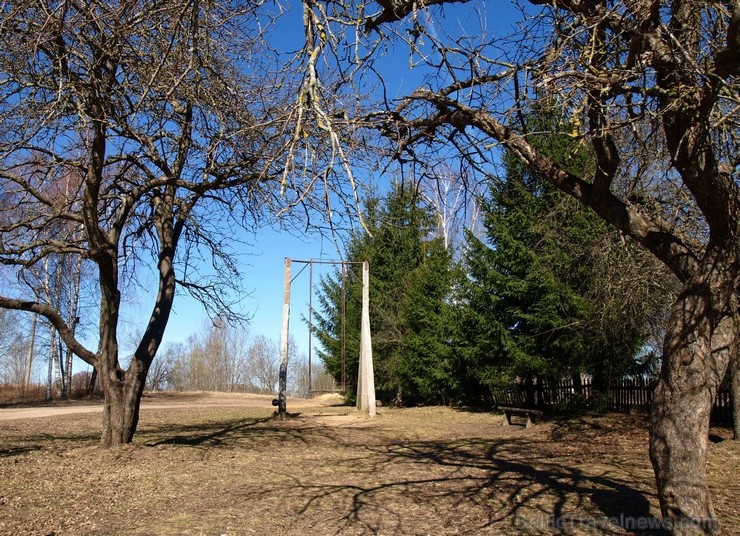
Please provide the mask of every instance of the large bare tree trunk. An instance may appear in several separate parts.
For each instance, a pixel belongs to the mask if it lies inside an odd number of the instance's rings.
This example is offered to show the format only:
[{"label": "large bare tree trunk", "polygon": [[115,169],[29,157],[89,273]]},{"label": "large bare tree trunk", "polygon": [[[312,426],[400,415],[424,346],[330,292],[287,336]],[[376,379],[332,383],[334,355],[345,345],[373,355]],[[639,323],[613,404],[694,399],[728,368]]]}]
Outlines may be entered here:
[{"label": "large bare tree trunk", "polygon": [[139,422],[139,410],[141,403],[141,396],[144,390],[144,384],[140,382],[129,383],[127,382],[106,391],[103,409],[103,431],[100,442],[103,447],[118,447],[132,442]]},{"label": "large bare tree trunk", "polygon": [[739,320],[734,312],[734,278],[725,276],[727,264],[718,255],[709,254],[700,271],[685,284],[682,293],[673,308],[664,344],[663,365],[651,412],[650,455],[654,469],[662,514],[672,525],[671,530],[674,535],[701,534],[714,534],[718,526],[707,485],[706,472],[708,437],[711,408],[731,357],[737,351]]},{"label": "large bare tree trunk", "polygon": [[[146,383],[147,374],[161,341],[172,306],[175,282],[170,256],[162,256],[159,264],[163,274],[157,299],[149,325],[126,371],[119,366],[117,336],[117,322],[101,320],[101,340],[106,341],[96,365],[98,376],[104,397],[103,431],[101,437],[101,445],[106,448],[124,445],[131,442],[136,431],[139,419],[140,402]],[[110,318],[117,319],[119,300],[118,291],[108,289],[102,302]]]},{"label": "large bare tree trunk", "polygon": [[730,363],[730,384],[733,418],[734,438],[736,440],[740,440],[740,352],[736,352],[736,354]]},{"label": "large bare tree trunk", "polygon": [[123,381],[117,378],[111,380],[110,375],[105,373],[100,375],[105,398],[104,399],[103,430],[101,437],[101,446],[108,448],[124,445],[131,442],[138,426],[140,407],[140,402],[145,386],[146,372],[142,372],[141,365],[133,365],[127,372]]}]

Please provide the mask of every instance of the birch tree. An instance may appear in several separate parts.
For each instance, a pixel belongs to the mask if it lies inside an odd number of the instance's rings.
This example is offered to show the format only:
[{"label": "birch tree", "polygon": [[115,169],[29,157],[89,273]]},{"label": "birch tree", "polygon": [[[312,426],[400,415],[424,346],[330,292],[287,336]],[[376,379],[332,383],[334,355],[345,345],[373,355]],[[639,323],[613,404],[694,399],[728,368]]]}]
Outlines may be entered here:
[{"label": "birch tree", "polygon": [[13,311],[0,309],[0,383],[20,385],[24,385],[26,374],[30,374],[27,368],[27,362],[28,342],[19,326],[19,315]]},{"label": "birch tree", "polygon": [[464,232],[466,228],[476,236],[481,234],[479,197],[482,193],[481,185],[469,179],[465,173],[461,173],[443,165],[429,172],[425,172],[420,181],[420,194],[428,205],[434,211],[437,222],[436,234],[442,238],[445,248],[454,251],[459,250],[464,241]]}]

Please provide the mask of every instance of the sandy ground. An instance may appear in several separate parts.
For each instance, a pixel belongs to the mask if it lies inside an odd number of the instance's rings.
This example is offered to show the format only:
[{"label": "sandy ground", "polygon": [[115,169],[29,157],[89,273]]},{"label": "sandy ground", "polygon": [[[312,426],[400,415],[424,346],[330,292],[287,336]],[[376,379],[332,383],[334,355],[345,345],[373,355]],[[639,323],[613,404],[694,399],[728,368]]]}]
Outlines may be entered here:
[{"label": "sandy ground", "polygon": [[[144,395],[141,406],[141,410],[160,409],[210,407],[271,408],[274,395],[200,392],[192,393],[148,393]],[[0,421],[19,420],[59,416],[64,415],[102,412],[102,402],[94,404],[56,405],[36,407],[22,407],[0,408]],[[340,404],[342,400],[339,395],[331,394],[309,399],[295,398],[288,397],[287,402],[287,408],[289,412],[296,408],[319,407]]]}]

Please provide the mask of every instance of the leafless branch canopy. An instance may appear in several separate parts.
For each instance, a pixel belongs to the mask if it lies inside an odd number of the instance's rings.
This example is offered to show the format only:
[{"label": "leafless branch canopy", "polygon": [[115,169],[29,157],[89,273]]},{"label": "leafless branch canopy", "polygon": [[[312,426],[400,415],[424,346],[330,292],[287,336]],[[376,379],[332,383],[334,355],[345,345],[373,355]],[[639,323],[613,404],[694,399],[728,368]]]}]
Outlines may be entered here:
[{"label": "leafless branch canopy", "polygon": [[[740,208],[738,143],[740,52],[740,8],[736,3],[714,0],[665,4],[646,0],[569,0],[520,2],[521,22],[511,35],[497,35],[486,26],[498,3],[401,1],[377,2],[378,12],[371,5],[327,2],[334,14],[325,23],[344,28],[346,42],[354,42],[355,58],[355,73],[373,73],[382,81],[379,99],[386,107],[365,117],[395,145],[397,161],[427,166],[436,161],[449,161],[450,155],[460,156],[479,172],[491,173],[498,157],[493,147],[500,145],[520,156],[534,171],[595,209],[602,217],[643,244],[684,281],[693,272],[709,241],[737,240],[740,230],[737,215]],[[521,115],[533,100],[542,101],[544,97],[566,115],[573,136],[590,147],[598,163],[592,176],[575,176],[538,153],[529,141],[540,133],[526,131]],[[392,41],[398,49],[405,45],[409,63],[419,75],[418,88],[388,99],[385,89],[395,75],[377,67]]]},{"label": "leafless branch canopy", "polygon": [[114,350],[121,292],[138,283],[147,269],[157,284],[155,303],[138,351],[148,363],[160,341],[176,289],[188,291],[221,316],[231,315],[230,298],[239,284],[239,268],[231,255],[237,226],[249,230],[273,221],[321,226],[322,216],[347,200],[356,205],[358,194],[349,165],[351,146],[339,142],[349,127],[326,117],[337,109],[326,107],[315,76],[290,69],[298,61],[314,62],[322,37],[306,34],[306,56],[289,57],[274,47],[270,31],[281,23],[282,5],[257,2],[186,1],[56,2],[35,0],[3,3],[0,22],[0,185],[0,262],[22,279],[24,273],[41,269],[46,258],[72,255],[95,267],[100,293],[99,350],[86,349],[75,339],[67,321],[50,304],[23,287],[0,298],[0,306],[38,312],[47,318],[80,357],[95,365],[108,350]]}]

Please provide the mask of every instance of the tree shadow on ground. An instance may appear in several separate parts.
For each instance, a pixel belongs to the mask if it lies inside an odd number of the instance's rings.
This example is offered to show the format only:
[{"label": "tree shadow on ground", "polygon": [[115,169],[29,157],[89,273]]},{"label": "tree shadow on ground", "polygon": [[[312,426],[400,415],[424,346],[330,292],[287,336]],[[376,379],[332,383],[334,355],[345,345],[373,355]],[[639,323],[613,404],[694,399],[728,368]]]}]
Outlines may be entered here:
[{"label": "tree shadow on ground", "polygon": [[70,446],[76,446],[74,447],[97,445],[100,441],[100,436],[99,432],[93,432],[89,433],[66,433],[62,434],[48,433],[40,433],[0,437],[0,439],[4,444],[0,445],[0,458],[18,456],[30,452],[46,450],[54,450],[63,449]]},{"label": "tree shadow on ground", "polygon": [[[274,416],[255,418],[237,418],[224,421],[200,423],[189,425],[169,425],[150,426],[146,429],[137,433],[137,438],[146,446],[179,445],[198,447],[239,448],[246,448],[250,446],[259,447],[273,441],[285,441],[289,440],[306,444],[309,440],[303,428],[293,428],[286,422],[281,422]],[[291,414],[294,418],[300,414]]]},{"label": "tree shadow on ground", "polygon": [[[628,459],[630,445],[615,447],[609,443],[626,432],[618,426],[583,421],[557,422],[527,430],[490,428],[480,437],[457,437],[434,430],[403,430],[389,422],[345,421],[345,425],[335,425],[309,415],[281,421],[273,417],[236,415],[229,419],[218,415],[211,421],[191,423],[155,422],[142,426],[135,440],[143,448],[172,446],[209,450],[219,459],[217,453],[249,452],[270,480],[228,481],[228,504],[280,504],[280,530],[286,534],[310,533],[333,534],[506,534],[663,534],[637,523],[658,524],[658,519],[651,517],[651,503],[656,504],[646,467]],[[97,433],[36,435],[0,448],[0,458],[17,456],[35,449],[67,444],[74,445],[75,438],[86,444],[98,443]],[[243,518],[251,526],[264,517]],[[275,520],[265,527],[275,529]]]},{"label": "tree shadow on ground", "polygon": [[[447,529],[466,533],[587,534],[661,534],[659,519],[650,515],[650,483],[636,477],[621,465],[618,452],[613,459],[581,460],[550,452],[561,442],[570,440],[572,449],[589,449],[587,436],[580,440],[572,432],[566,440],[561,433],[545,434],[512,433],[502,438],[441,439],[401,441],[378,434],[360,434],[348,429],[312,424],[311,419],[283,422],[265,418],[180,427],[169,436],[144,443],[151,446],[171,444],[204,447],[260,449],[277,444],[289,449],[291,471],[282,466],[286,462],[266,458],[265,463],[280,465],[278,477],[267,486],[242,489],[234,500],[271,502],[279,498],[285,509],[284,516],[300,521],[303,530],[308,524],[325,534],[327,517],[331,518],[335,533],[445,533]],[[341,452],[320,463],[306,454],[328,443]],[[150,432],[161,436],[163,430]]]},{"label": "tree shadow on ground", "polygon": [[43,444],[36,444],[20,447],[0,447],[0,458],[11,457],[21,455],[26,453],[31,452],[45,448]]},{"label": "tree shadow on ground", "polygon": [[[161,436],[165,431],[169,433],[177,432],[173,435],[168,435],[162,439],[144,441],[144,446],[177,445],[220,447],[227,446],[232,442],[237,434],[243,435],[257,426],[271,420],[270,418],[247,419],[238,419],[227,422],[208,423],[189,425],[181,425],[174,428],[170,425],[166,426],[153,427],[138,434],[138,439],[144,439],[149,436]],[[264,433],[264,428],[260,428],[260,433]]]},{"label": "tree shadow on ground", "polygon": [[[382,498],[394,496],[414,496],[413,502],[428,502],[435,515],[452,523],[459,513],[473,508],[485,513],[486,519],[470,528],[474,533],[507,527],[531,533],[571,533],[580,529],[594,529],[603,533],[664,534],[659,530],[642,530],[644,524],[658,526],[659,520],[650,516],[650,504],[646,496],[621,480],[610,476],[606,468],[595,474],[587,474],[577,468],[568,468],[557,462],[539,458],[530,441],[473,439],[464,441],[420,441],[367,448],[368,459],[375,459],[366,470],[367,476],[383,474],[383,466],[424,465],[428,478],[390,478],[375,484],[344,484],[322,485],[299,480],[293,482],[294,489],[303,490],[305,501],[301,514],[319,500],[330,496],[351,497],[351,506],[346,509],[342,520],[349,524],[361,524],[370,532],[386,532],[376,525],[378,521],[370,512],[393,502]],[[395,529],[401,532],[407,531],[402,508],[393,514],[386,506],[386,525],[395,514]],[[528,461],[509,460],[513,452],[532,450],[532,455]],[[351,463],[355,468],[360,462],[359,457]],[[292,493],[290,489],[283,489],[284,494]]]}]

